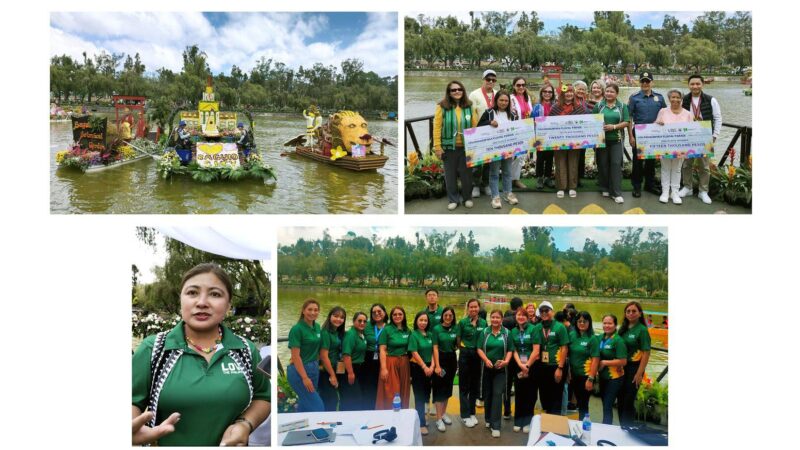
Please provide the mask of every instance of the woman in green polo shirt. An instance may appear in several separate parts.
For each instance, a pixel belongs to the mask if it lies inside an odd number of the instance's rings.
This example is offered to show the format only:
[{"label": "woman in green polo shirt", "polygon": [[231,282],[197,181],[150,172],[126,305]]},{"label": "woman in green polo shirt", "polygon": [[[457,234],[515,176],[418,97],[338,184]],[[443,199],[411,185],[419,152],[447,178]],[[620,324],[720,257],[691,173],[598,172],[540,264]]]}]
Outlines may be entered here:
[{"label": "woman in green polo shirt", "polygon": [[374,303],[370,309],[370,317],[365,330],[367,345],[365,356],[364,380],[360,380],[364,394],[364,399],[365,409],[371,409],[375,408],[375,404],[380,376],[380,356],[379,347],[377,343],[388,319],[388,315],[385,306],[380,303]]},{"label": "woman in green polo shirt", "polygon": [[618,403],[618,411],[621,425],[632,425],[635,415],[635,400],[649,360],[651,348],[651,338],[644,318],[641,304],[635,301],[630,301],[624,309],[625,317],[619,331],[619,335],[626,344],[627,354],[627,364],[625,368],[625,376],[621,393],[622,401]]},{"label": "woman in green polo shirt", "polygon": [[411,332],[408,327],[405,310],[399,306],[394,306],[390,313],[390,323],[385,326],[378,341],[381,367],[376,400],[376,409],[392,409],[394,395],[399,393],[401,401],[401,407],[406,410],[409,406],[410,394],[410,371],[408,353],[408,345]]},{"label": "woman in green polo shirt", "polygon": [[612,82],[605,87],[605,99],[596,104],[592,112],[603,114],[604,119],[605,143],[605,148],[595,149],[596,159],[598,167],[598,183],[604,197],[611,196],[617,204],[625,202],[622,196],[622,169],[624,132],[630,121],[628,108],[626,104],[618,100],[619,86]]},{"label": "woman in green polo shirt", "polygon": [[594,389],[599,363],[599,340],[594,333],[591,315],[586,311],[580,311],[576,317],[576,329],[570,331],[569,360],[571,368],[571,376],[570,387],[575,396],[579,412],[579,421],[589,414],[589,401],[591,393]]},{"label": "woman in green polo shirt", "polygon": [[569,336],[567,330],[562,323],[555,320],[552,305],[549,301],[543,301],[539,306],[539,312],[541,321],[536,330],[536,336],[533,342],[541,344],[541,351],[536,375],[539,393],[539,399],[543,409],[549,414],[561,414],[563,388],[565,381],[565,368]]},{"label": "woman in green polo shirt", "polygon": [[477,354],[477,340],[479,335],[487,326],[486,320],[480,317],[481,302],[477,299],[473,298],[467,301],[467,316],[460,320],[456,326],[457,347],[459,348],[458,366],[459,384],[460,416],[464,426],[470,428],[476,426],[478,422],[476,415],[476,402],[480,395],[480,380],[482,363]]},{"label": "woman in green polo shirt", "polygon": [[446,414],[448,399],[452,396],[453,384],[457,368],[456,350],[457,346],[455,315],[455,311],[452,306],[448,306],[443,309],[440,323],[433,328],[432,333],[434,366],[436,375],[433,379],[432,386],[437,418],[436,425],[440,432],[446,431],[445,425],[452,425],[452,421]]},{"label": "woman in green polo shirt", "polygon": [[330,310],[326,319],[323,323],[321,329],[320,352],[320,369],[319,392],[325,406],[325,411],[336,411],[339,403],[339,387],[345,380],[345,374],[344,363],[341,359],[342,340],[344,336],[346,313],[342,307],[336,306]]},{"label": "woman in green polo shirt", "polygon": [[318,391],[319,375],[319,356],[321,336],[321,327],[316,321],[319,314],[319,304],[317,300],[310,298],[305,301],[302,306],[300,319],[291,329],[289,333],[289,346],[291,353],[291,362],[287,370],[287,380],[298,396],[298,412],[316,412],[325,410],[325,406]]},{"label": "woman in green polo shirt", "polygon": [[[269,380],[257,367],[261,356],[253,343],[235,334],[221,323],[230,310],[233,286],[226,272],[215,264],[201,264],[187,271],[180,284],[180,311],[182,320],[170,331],[145,338],[134,353],[132,361],[132,412],[133,424],[132,445],[155,444],[162,446],[228,446],[247,445],[250,433],[266,419],[270,410],[270,393]],[[153,379],[158,380],[155,386],[150,384]]]},{"label": "woman in green polo shirt", "polygon": [[515,406],[513,431],[518,432],[522,429],[524,433],[528,433],[537,396],[533,382],[534,377],[532,371],[533,364],[539,357],[540,347],[539,343],[533,344],[536,337],[536,327],[529,322],[527,309],[518,308],[515,315],[516,325],[510,332],[510,337],[514,344],[514,362],[508,367],[512,374],[509,378],[513,380],[515,388]]},{"label": "woman in green polo shirt", "polygon": [[619,394],[624,380],[625,366],[627,362],[627,350],[624,342],[617,333],[617,317],[610,314],[603,317],[603,329],[604,333],[599,342],[600,356],[599,366],[600,374],[600,389],[603,406],[603,424],[613,424],[613,405]]},{"label": "woman in green polo shirt", "polygon": [[410,374],[416,409],[419,417],[421,434],[426,436],[428,432],[425,410],[425,405],[430,397],[434,370],[433,357],[433,345],[431,333],[428,331],[429,319],[426,311],[420,311],[414,316],[413,329],[408,342],[408,351],[411,356]]},{"label": "woman in green polo shirt", "polygon": [[482,373],[482,383],[484,402],[486,427],[491,429],[492,437],[500,437],[502,407],[506,383],[507,369],[514,347],[514,342],[509,338],[508,331],[502,325],[503,312],[498,309],[490,311],[490,327],[485,328],[479,336],[477,354],[483,362]]},{"label": "woman in green polo shirt", "polygon": [[363,385],[366,377],[365,370],[366,365],[365,358],[367,343],[365,332],[367,320],[366,314],[358,311],[353,317],[353,326],[345,333],[342,344],[342,357],[347,375],[347,380],[342,383],[340,390],[341,409],[349,411],[364,410],[371,410],[373,406],[372,401],[366,405]]}]

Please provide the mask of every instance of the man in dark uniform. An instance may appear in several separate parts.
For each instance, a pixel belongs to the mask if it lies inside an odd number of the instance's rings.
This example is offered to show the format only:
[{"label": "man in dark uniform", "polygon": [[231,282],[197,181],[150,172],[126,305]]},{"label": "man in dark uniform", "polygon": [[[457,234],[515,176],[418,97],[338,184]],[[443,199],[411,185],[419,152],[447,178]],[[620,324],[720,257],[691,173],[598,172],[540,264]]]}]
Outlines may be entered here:
[{"label": "man in dark uniform", "polygon": [[628,106],[631,120],[629,137],[633,157],[631,178],[633,186],[633,197],[641,197],[642,180],[644,177],[644,190],[657,195],[661,193],[660,187],[655,184],[655,159],[638,159],[639,151],[636,146],[635,131],[634,124],[654,124],[660,110],[668,106],[661,94],[652,91],[653,77],[651,72],[645,71],[640,74],[640,91],[630,97]]}]

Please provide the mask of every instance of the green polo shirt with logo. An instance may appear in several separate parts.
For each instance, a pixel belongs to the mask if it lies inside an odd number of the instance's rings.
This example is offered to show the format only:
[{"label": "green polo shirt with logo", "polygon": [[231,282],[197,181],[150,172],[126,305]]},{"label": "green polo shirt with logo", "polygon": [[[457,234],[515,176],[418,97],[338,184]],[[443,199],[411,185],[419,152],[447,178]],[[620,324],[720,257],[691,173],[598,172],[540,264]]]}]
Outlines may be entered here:
[{"label": "green polo shirt with logo", "polygon": [[478,348],[482,349],[489,360],[494,364],[496,361],[505,359],[506,353],[510,351],[514,351],[514,344],[509,335],[508,334],[508,330],[502,327],[497,334],[492,333],[491,327],[486,327],[479,336],[478,341]]},{"label": "green polo shirt with logo", "polygon": [[437,310],[431,312],[427,306],[421,312],[425,312],[428,317],[429,321],[428,329],[432,330],[434,326],[440,324],[444,308],[441,306],[437,306]]},{"label": "green polo shirt with logo", "polygon": [[[209,362],[186,343],[184,332],[184,322],[182,321],[166,335],[164,351],[179,349],[184,351],[167,377],[159,397],[156,421],[158,425],[173,413],[179,412],[182,418],[175,426],[175,431],[159,439],[158,446],[218,446],[225,430],[247,407],[249,400],[249,391],[244,373],[229,354],[232,349],[246,349],[245,344],[229,329],[223,325],[222,348],[216,351]],[[132,404],[145,412],[149,395],[151,376],[151,357],[156,335],[145,338],[135,351],[132,360]],[[252,367],[253,399],[270,401],[270,380],[256,367],[262,358],[253,342],[247,341]]]},{"label": "green polo shirt with logo", "polygon": [[408,347],[411,331],[399,329],[394,325],[386,325],[381,333],[378,344],[387,346],[387,356],[403,356],[408,354]]},{"label": "green polo shirt with logo", "polygon": [[[616,333],[610,338],[606,339],[604,335],[600,337],[600,356],[601,360],[627,359],[627,352],[625,343],[621,337]],[[616,379],[622,377],[624,374],[624,367],[604,367],[600,372],[600,376],[604,379]]]},{"label": "green polo shirt with logo", "polygon": [[432,338],[433,344],[438,346],[440,353],[454,353],[456,350],[456,325],[451,323],[451,326],[446,328],[441,323],[432,328]]},{"label": "green polo shirt with logo", "polygon": [[[365,328],[364,334],[366,339],[367,347],[367,351],[377,352],[377,336],[375,326],[368,322]],[[382,329],[378,328],[377,332],[382,334]]]},{"label": "green polo shirt with logo", "polygon": [[562,362],[558,360],[560,347],[570,343],[566,327],[561,323],[553,320],[548,333],[542,324],[535,325],[537,329],[535,335],[534,343],[539,343],[541,346],[541,353],[548,352],[549,362],[545,363],[540,356],[541,363],[550,366],[558,365]]},{"label": "green polo shirt with logo", "polygon": [[515,350],[521,355],[531,356],[535,337],[535,326],[529,323],[528,322],[522,330],[516,325],[510,332],[510,337],[514,344]]},{"label": "green polo shirt with logo", "polygon": [[628,358],[628,362],[632,362],[637,363],[641,361],[643,351],[651,351],[651,338],[648,330],[646,326],[638,322],[634,326],[627,330],[624,336],[620,336],[624,341],[626,345]]},{"label": "green polo shirt with logo", "polygon": [[[623,122],[630,122],[630,116],[628,106],[617,99],[614,107],[611,108],[606,105],[605,100],[601,100],[593,109],[592,114],[602,114],[604,119],[604,124],[611,125],[616,125]],[[623,129],[605,131],[605,138],[606,142],[619,142],[623,135]]]},{"label": "green polo shirt with logo", "polygon": [[352,327],[345,333],[342,344],[342,355],[350,355],[353,364],[363,363],[365,359],[365,353],[367,345],[366,335],[358,332],[356,328]]},{"label": "green polo shirt with logo", "polygon": [[417,352],[424,361],[426,365],[430,365],[432,360],[433,346],[432,338],[430,333],[423,335],[420,330],[414,330],[411,334],[408,344],[408,352]]},{"label": "green polo shirt with logo", "polygon": [[340,359],[342,347],[342,341],[337,332],[326,329],[322,329],[321,334],[320,349],[324,349],[328,350],[328,357],[334,371]]},{"label": "green polo shirt with logo", "polygon": [[456,336],[460,341],[462,346],[466,348],[475,349],[478,347],[478,338],[481,332],[488,326],[486,320],[479,317],[474,327],[470,318],[471,317],[466,317],[459,321],[456,327]]},{"label": "green polo shirt with logo", "polygon": [[299,320],[291,329],[289,333],[289,348],[299,348],[301,360],[305,364],[319,360],[319,352],[321,341],[321,329],[319,324],[315,322],[310,326],[303,320]]},{"label": "green polo shirt with logo", "polygon": [[599,340],[596,335],[580,334],[579,336],[576,330],[570,331],[569,358],[572,374],[578,376],[588,376],[591,368],[591,362],[592,358],[600,356],[599,347]]}]

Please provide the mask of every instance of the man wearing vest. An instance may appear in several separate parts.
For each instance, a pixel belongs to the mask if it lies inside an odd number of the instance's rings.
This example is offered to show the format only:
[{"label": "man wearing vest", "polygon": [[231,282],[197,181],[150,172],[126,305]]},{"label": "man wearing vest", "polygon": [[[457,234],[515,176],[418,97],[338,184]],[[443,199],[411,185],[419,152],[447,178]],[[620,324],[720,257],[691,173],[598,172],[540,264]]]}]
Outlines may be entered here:
[{"label": "man wearing vest", "polygon": [[[683,108],[691,112],[695,121],[702,120],[711,120],[713,139],[715,143],[719,135],[722,124],[721,110],[718,101],[713,97],[703,92],[704,79],[700,74],[694,74],[689,77],[688,82],[691,93],[683,97]],[[682,171],[683,188],[679,192],[679,197],[684,197],[693,193],[693,180],[692,173],[695,166],[699,166],[699,192],[698,197],[706,204],[711,204],[712,201],[708,194],[710,175],[708,155],[700,158],[686,158],[683,164]]]},{"label": "man wearing vest", "polygon": [[655,159],[638,159],[639,152],[636,145],[634,124],[654,124],[660,110],[668,107],[662,95],[652,91],[653,74],[648,71],[643,71],[640,77],[640,91],[630,97],[628,105],[631,119],[629,138],[633,156],[633,166],[631,179],[633,186],[633,197],[641,197],[642,180],[644,177],[644,189],[654,194],[661,194],[655,183]]},{"label": "man wearing vest", "polygon": [[[497,75],[495,71],[491,69],[486,69],[483,74],[483,81],[481,87],[471,92],[468,97],[472,104],[476,115],[479,119],[485,110],[493,107],[494,103],[494,98],[498,90],[495,87],[497,80]],[[490,168],[488,164],[484,164],[473,169],[473,187],[472,198],[480,197],[481,188],[487,190],[486,194],[491,195],[488,184]]]}]

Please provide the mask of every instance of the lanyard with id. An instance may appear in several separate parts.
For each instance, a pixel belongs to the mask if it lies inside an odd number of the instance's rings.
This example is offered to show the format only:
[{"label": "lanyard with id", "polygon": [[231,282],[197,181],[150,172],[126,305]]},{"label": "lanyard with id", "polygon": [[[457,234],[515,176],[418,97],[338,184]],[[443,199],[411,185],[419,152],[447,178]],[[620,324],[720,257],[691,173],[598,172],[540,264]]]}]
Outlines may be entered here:
[{"label": "lanyard with id", "polygon": [[547,345],[549,340],[549,336],[551,331],[551,329],[545,329],[543,326],[542,330],[544,341],[544,350],[542,353],[542,362],[548,364],[549,362],[549,350],[547,349]]},{"label": "lanyard with id", "polygon": [[520,359],[523,364],[526,364],[528,360],[528,355],[524,345],[524,331],[520,330],[519,336],[520,346],[520,351],[519,355]]},{"label": "lanyard with id", "polygon": [[380,335],[384,329],[385,328],[381,328],[379,329],[375,324],[374,329],[374,331],[376,339],[376,351],[375,351],[372,359],[376,361],[379,360],[380,353],[379,348],[379,343],[378,345]]}]

